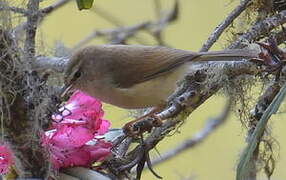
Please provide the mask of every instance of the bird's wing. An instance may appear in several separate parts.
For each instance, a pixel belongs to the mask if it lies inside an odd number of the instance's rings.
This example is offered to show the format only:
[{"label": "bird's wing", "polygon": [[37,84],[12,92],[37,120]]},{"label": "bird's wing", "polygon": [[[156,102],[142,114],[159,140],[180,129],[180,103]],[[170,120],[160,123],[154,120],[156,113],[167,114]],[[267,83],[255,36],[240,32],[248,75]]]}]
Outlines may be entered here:
[{"label": "bird's wing", "polygon": [[[127,88],[139,83],[155,78],[164,74],[170,72],[175,68],[179,66],[190,59],[196,57],[197,53],[191,53],[188,51],[179,50],[163,47],[134,46],[117,46],[113,48],[108,47],[108,51],[102,51],[108,53],[109,50],[109,55],[107,54],[105,59],[107,62],[105,68],[107,68],[110,73],[110,78],[117,87],[123,88]],[[111,66],[107,63],[112,63],[112,66]],[[110,55],[112,52],[112,56]]]},{"label": "bird's wing", "polygon": [[133,46],[121,45],[106,45],[99,48],[98,56],[102,57],[96,59],[100,59],[105,62],[100,64],[103,76],[105,72],[109,72],[108,77],[117,87],[123,88],[127,88],[139,83],[161,76],[164,74],[171,72],[177,67],[188,61],[233,61],[240,60],[243,58],[249,58],[256,57],[257,53],[256,51],[240,49],[209,52],[196,53],[194,52],[157,46],[158,47],[148,46],[139,46],[131,45]]}]

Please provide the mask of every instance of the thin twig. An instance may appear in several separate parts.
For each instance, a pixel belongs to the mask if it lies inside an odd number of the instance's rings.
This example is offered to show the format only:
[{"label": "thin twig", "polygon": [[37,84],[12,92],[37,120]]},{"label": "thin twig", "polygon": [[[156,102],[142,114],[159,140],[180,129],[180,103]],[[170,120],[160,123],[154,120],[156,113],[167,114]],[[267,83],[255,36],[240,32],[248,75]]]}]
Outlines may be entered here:
[{"label": "thin twig", "polygon": [[[68,2],[72,2],[69,0],[59,0],[57,1],[51,5],[47,7],[40,10],[38,8],[37,12],[34,12],[33,16],[38,16],[39,19],[37,20],[39,21],[38,24],[39,24],[43,21],[44,17],[67,4]],[[26,29],[28,24],[28,22],[24,22],[14,28],[13,31],[14,36],[18,34],[22,31]]]},{"label": "thin twig", "polygon": [[15,13],[19,13],[25,15],[25,17],[28,13],[25,9],[11,6],[7,6],[0,4],[0,11],[11,11]]},{"label": "thin twig", "polygon": [[167,14],[163,15],[157,20],[153,22],[151,21],[145,21],[141,23],[130,26],[122,26],[121,22],[118,22],[115,17],[112,16],[97,8],[92,8],[95,9],[101,15],[109,21],[116,25],[120,24],[121,26],[113,29],[103,30],[95,30],[84,38],[84,39],[78,42],[73,48],[73,50],[77,49],[89,42],[93,39],[97,37],[104,37],[108,39],[111,44],[125,44],[127,40],[131,37],[132,37],[138,42],[141,44],[147,44],[147,43],[136,36],[137,33],[142,30],[148,33],[154,37],[157,40],[158,44],[162,45],[165,44],[162,39],[161,37],[161,33],[168,24],[176,20],[178,16],[179,11],[178,8],[178,2],[176,1],[173,8]]},{"label": "thin twig", "polygon": [[235,48],[242,48],[246,45],[243,44],[243,42],[249,43],[250,42],[256,41],[262,38],[263,36],[261,35],[269,34],[269,32],[275,28],[276,28],[285,23],[286,23],[286,10],[285,10],[273,16],[259,22],[251,27],[251,29],[242,35],[238,37],[238,39],[229,46],[230,49]]},{"label": "thin twig", "polygon": [[[142,23],[130,26],[124,27],[119,27],[114,29],[100,30],[96,30],[94,31],[76,44],[72,49],[74,49],[72,51],[81,47],[89,42],[93,39],[99,37],[104,37],[110,39],[112,45],[113,44],[122,44],[136,33],[141,30],[145,29],[149,24],[148,22],[144,22]],[[137,39],[137,41],[141,41],[139,40]]]},{"label": "thin twig", "polygon": [[[101,7],[95,6],[94,5],[92,9],[91,7],[91,11],[92,11],[108,22],[117,27],[113,29],[123,28],[127,28],[131,26],[124,25],[126,24],[125,23],[115,16],[114,16],[110,13],[109,13]],[[136,42],[140,44],[148,44],[147,41],[142,38],[141,38],[136,34],[134,34],[133,37]],[[92,35],[98,30],[94,30],[94,32],[93,32],[89,35],[86,37],[90,36],[94,36]],[[141,24],[143,23],[138,23]],[[87,40],[86,38],[85,40]]]},{"label": "thin twig", "polygon": [[72,2],[69,0],[59,0],[49,6],[44,8],[39,11],[41,14],[42,12],[42,16],[45,15],[46,15],[59,8],[63,6],[64,4],[65,6],[68,2]]},{"label": "thin twig", "polygon": [[167,44],[163,41],[162,34],[162,33],[166,26],[173,22],[177,20],[179,15],[179,1],[177,0],[175,0],[175,2],[172,9],[165,14],[166,15],[161,15],[156,22],[152,23],[150,28],[147,32],[151,33],[152,36],[155,37],[155,38],[159,44],[160,45],[165,45]]},{"label": "thin twig", "polygon": [[35,53],[35,39],[38,22],[38,17],[37,13],[39,9],[39,1],[31,0],[29,0],[27,7],[28,13],[27,19],[26,36],[24,47],[25,55],[30,59],[34,57]]},{"label": "thin twig", "polygon": [[179,154],[197,145],[202,142],[213,132],[220,126],[224,123],[229,115],[231,107],[231,104],[229,99],[228,102],[224,110],[218,117],[209,119],[206,123],[204,127],[197,133],[192,137],[188,139],[185,140],[174,148],[169,150],[166,152],[160,155],[160,157],[152,161],[153,166],[170,159]]},{"label": "thin twig", "polygon": [[246,8],[252,0],[242,0],[239,5],[227,16],[227,18],[222,21],[215,29],[209,37],[206,42],[205,42],[200,50],[201,52],[208,51],[211,47],[219,38],[226,28],[242,13]]}]

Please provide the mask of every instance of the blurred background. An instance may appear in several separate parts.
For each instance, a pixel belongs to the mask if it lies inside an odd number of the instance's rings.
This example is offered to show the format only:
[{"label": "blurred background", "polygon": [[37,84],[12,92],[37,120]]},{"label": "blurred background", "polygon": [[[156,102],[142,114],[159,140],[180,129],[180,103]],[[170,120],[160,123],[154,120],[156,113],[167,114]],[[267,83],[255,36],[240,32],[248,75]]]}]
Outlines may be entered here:
[{"label": "blurred background", "polygon": [[[53,54],[59,47],[74,48],[78,43],[95,30],[110,29],[114,28],[115,26],[97,13],[100,10],[108,13],[120,21],[121,25],[132,25],[137,24],[146,20],[152,20],[156,18],[156,13],[153,0],[95,0],[94,5],[95,9],[79,11],[74,1],[54,12],[45,19],[39,29],[37,43],[41,51],[37,53]],[[235,178],[235,170],[240,154],[245,146],[245,136],[246,132],[238,118],[232,114],[229,119],[203,142],[171,159],[160,164],[154,167],[155,171],[165,179],[168,180],[196,179],[201,180],[229,180]],[[167,45],[177,48],[198,51],[213,30],[239,2],[238,0],[179,0],[179,19],[164,29],[163,38]],[[206,103],[196,110],[177,131],[162,141],[157,147],[157,150],[160,154],[174,147],[200,130],[208,119],[216,116],[221,112],[224,107],[225,101],[224,97],[218,95],[209,99]],[[280,145],[275,151],[280,154],[274,174],[272,179],[279,180],[286,179],[286,171],[284,171],[286,164],[286,144],[284,140],[286,123],[282,115],[275,115],[271,121],[273,133]],[[105,114],[105,118],[111,121],[114,128],[120,127],[131,119],[127,111],[108,105],[104,105]],[[172,8],[174,0],[161,0],[162,9],[167,10]],[[150,35],[142,33],[140,37],[150,44],[155,44],[155,40]],[[218,50],[225,47],[225,36],[211,49]],[[143,180],[152,179],[156,179],[147,169],[143,175]],[[103,39],[97,38],[87,44],[102,44],[107,42]],[[45,0],[40,4],[45,7],[56,1],[50,0]],[[158,152],[152,151],[152,157],[159,157]],[[134,44],[139,43],[132,40],[127,42]],[[262,176],[258,179],[266,179],[266,177]],[[17,2],[17,0],[11,0]]]}]

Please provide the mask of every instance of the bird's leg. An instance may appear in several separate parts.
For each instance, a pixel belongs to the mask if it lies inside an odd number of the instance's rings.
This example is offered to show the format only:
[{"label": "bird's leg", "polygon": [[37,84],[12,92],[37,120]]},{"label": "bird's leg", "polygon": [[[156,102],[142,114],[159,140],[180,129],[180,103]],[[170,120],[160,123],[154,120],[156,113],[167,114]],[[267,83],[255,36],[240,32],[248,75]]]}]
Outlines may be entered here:
[{"label": "bird's leg", "polygon": [[128,136],[135,137],[143,133],[143,132],[150,131],[153,127],[157,127],[161,126],[162,122],[155,114],[161,111],[165,106],[161,105],[161,106],[154,107],[151,111],[144,115],[136,119],[125,124],[123,128],[124,133]]},{"label": "bird's leg", "polygon": [[261,53],[260,51],[259,56],[260,57],[251,59],[252,62],[257,63],[263,65],[267,66],[266,67],[265,71],[270,73],[277,72],[279,74],[285,62],[286,57],[286,53],[278,47],[276,42],[275,39],[271,38],[270,38],[268,42],[269,43],[263,43],[257,42],[257,44],[259,44],[261,48]]},{"label": "bird's leg", "polygon": [[136,179],[139,180],[141,179],[141,175],[144,168],[146,162],[148,168],[155,177],[159,179],[161,179],[163,178],[159,175],[153,170],[149,154],[149,152],[148,148],[144,147],[146,146],[143,138],[143,137],[142,133],[140,136],[142,149],[143,149],[143,156],[142,158],[137,165],[136,172],[137,174]]}]

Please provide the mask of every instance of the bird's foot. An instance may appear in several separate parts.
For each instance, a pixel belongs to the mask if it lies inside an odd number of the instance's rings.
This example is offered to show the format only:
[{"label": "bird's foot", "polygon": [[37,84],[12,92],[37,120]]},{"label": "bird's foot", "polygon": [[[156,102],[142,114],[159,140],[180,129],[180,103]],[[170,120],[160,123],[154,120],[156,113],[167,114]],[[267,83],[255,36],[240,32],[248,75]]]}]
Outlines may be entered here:
[{"label": "bird's foot", "polygon": [[141,119],[137,119],[126,124],[125,125],[123,128],[124,133],[128,136],[133,137],[137,137],[145,132],[151,132],[152,128],[155,127],[159,127],[162,125],[162,121],[158,116],[157,118],[156,114],[152,114],[145,118]]},{"label": "bird's foot", "polygon": [[257,58],[254,58],[249,61],[251,61],[260,65],[264,65],[265,69],[263,70],[270,73],[276,72],[280,73],[280,71],[285,64],[286,60],[286,54],[283,50],[278,47],[276,42],[275,39],[271,38],[270,38],[268,42],[269,43],[263,43],[257,42],[258,46],[259,44],[261,48],[261,52],[259,54]]}]

